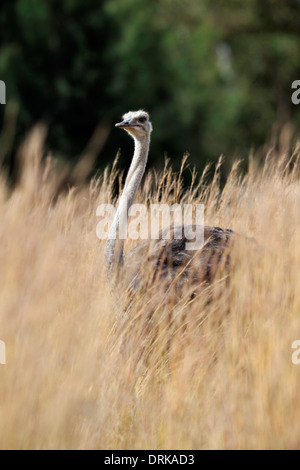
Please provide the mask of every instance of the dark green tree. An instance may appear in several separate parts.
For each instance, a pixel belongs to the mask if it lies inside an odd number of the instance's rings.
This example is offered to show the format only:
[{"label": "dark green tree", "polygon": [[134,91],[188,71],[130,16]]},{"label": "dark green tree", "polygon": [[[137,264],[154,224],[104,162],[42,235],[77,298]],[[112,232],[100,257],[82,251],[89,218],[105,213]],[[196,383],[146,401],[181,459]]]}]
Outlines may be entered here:
[{"label": "dark green tree", "polygon": [[2,0],[0,10],[0,78],[7,84],[7,105],[0,106],[0,123],[6,134],[5,119],[12,113],[16,114],[16,131],[11,152],[5,158],[12,158],[20,141],[35,122],[44,120],[49,126],[47,145],[57,155],[75,161],[86,146],[95,130],[102,127],[106,129],[106,145],[102,138],[95,167],[100,167],[113,160],[118,148],[122,148],[122,166],[128,161],[132,151],[125,136],[113,128],[114,122],[129,109],[145,108],[150,112],[155,131],[151,151],[151,162],[160,165],[166,152],[176,164],[187,150],[191,155],[191,159],[200,169],[208,159],[216,159],[221,154],[246,156],[251,146],[259,147],[271,133],[275,123],[279,127],[290,121],[299,132],[300,108],[291,104],[291,83],[300,77],[300,2],[296,0],[250,0],[246,1],[200,0],[84,0]]}]

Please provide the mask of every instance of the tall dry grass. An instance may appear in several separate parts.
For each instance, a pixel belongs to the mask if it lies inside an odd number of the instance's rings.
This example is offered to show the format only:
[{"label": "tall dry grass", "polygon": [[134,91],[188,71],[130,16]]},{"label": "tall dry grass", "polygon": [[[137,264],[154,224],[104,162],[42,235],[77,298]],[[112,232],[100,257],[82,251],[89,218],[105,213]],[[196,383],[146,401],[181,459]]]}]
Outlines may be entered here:
[{"label": "tall dry grass", "polygon": [[[115,166],[112,172],[107,171],[88,186],[80,185],[58,193],[63,173],[54,169],[50,158],[42,162],[44,130],[38,127],[22,146],[18,155],[21,170],[20,183],[11,193],[2,178],[0,185],[0,339],[5,341],[7,350],[6,365],[0,365],[0,448],[5,449],[185,449],[300,448],[300,367],[292,364],[292,342],[300,337],[300,237],[299,216],[300,198],[298,149],[288,163],[287,155],[270,154],[261,168],[250,158],[248,173],[242,178],[235,163],[222,191],[219,184],[218,168],[212,182],[194,177],[192,189],[184,190],[179,176],[175,177],[169,168],[159,175],[150,171],[136,198],[140,202],[204,202],[206,223],[231,228],[246,236],[233,250],[230,283],[218,278],[214,285],[191,298],[188,286],[176,302],[172,290],[166,298],[158,287],[138,291],[129,305],[121,288],[112,293],[106,284],[104,269],[104,242],[96,238],[96,206],[112,200],[115,183],[119,176]],[[116,318],[116,306],[124,312]]]}]

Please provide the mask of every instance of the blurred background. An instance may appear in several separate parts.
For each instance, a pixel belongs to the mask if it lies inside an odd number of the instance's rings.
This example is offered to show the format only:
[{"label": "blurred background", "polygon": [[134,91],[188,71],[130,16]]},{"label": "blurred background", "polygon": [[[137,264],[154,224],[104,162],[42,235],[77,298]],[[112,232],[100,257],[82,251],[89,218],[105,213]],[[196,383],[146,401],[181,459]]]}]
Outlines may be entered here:
[{"label": "blurred background", "polygon": [[47,129],[45,154],[50,152],[59,162],[68,162],[74,168],[82,156],[86,156],[85,176],[91,176],[113,161],[121,148],[120,164],[127,168],[132,152],[132,145],[127,135],[113,126],[125,111],[143,108],[150,112],[154,129],[149,165],[162,166],[166,154],[176,169],[180,163],[183,153],[188,152],[192,161],[200,171],[208,160],[215,160],[223,153],[228,162],[237,157],[247,157],[251,149],[259,155],[259,149],[279,135],[282,129],[287,129],[290,136],[297,135],[300,127],[300,108],[291,103],[291,83],[300,78],[300,0],[233,0],[229,1],[191,0],[2,0],[0,10],[0,79],[6,83],[6,105],[0,105],[1,140],[0,145],[0,163],[14,179],[17,148],[35,123],[44,123]]}]

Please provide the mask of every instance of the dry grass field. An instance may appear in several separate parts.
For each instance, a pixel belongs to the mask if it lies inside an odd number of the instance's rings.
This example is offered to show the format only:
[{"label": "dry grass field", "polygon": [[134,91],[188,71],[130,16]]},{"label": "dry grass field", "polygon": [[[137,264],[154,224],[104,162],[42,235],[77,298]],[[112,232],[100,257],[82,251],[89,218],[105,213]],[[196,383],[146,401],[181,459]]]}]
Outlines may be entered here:
[{"label": "dry grass field", "polygon": [[192,190],[183,190],[180,177],[167,168],[159,176],[150,170],[136,198],[137,202],[189,202],[205,204],[205,223],[234,229],[242,238],[233,249],[229,282],[222,277],[192,298],[188,287],[177,300],[171,288],[168,296],[157,287],[137,292],[129,304],[121,284],[111,292],[106,282],[104,267],[104,242],[96,237],[97,205],[111,201],[114,186],[119,176],[115,167],[87,185],[77,185],[57,194],[63,170],[52,168],[50,159],[41,164],[44,132],[36,128],[19,151],[20,181],[14,190],[8,189],[3,176],[0,182],[0,338],[6,345],[6,365],[0,365],[0,449],[294,449],[300,447],[300,367],[292,363],[292,342],[300,338],[300,225],[299,147],[290,157],[284,150],[269,153],[263,166],[250,157],[248,172],[241,178],[238,164],[234,164],[221,192],[217,170],[212,182],[196,177]]}]

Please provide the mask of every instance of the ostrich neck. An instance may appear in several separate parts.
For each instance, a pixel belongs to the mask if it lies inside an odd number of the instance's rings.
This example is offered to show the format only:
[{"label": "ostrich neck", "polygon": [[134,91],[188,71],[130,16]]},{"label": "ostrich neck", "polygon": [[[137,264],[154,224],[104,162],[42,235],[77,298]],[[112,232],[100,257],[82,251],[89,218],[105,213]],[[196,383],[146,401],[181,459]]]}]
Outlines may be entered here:
[{"label": "ostrich neck", "polygon": [[148,156],[150,141],[150,135],[148,135],[143,138],[134,138],[134,144],[135,146],[133,158],[128,172],[123,191],[121,195],[116,213],[109,231],[108,238],[105,249],[106,269],[109,274],[115,266],[123,262],[124,254],[124,239],[127,235],[122,232],[120,235],[120,226],[125,229],[127,227],[128,213],[129,209],[133,203],[144,173]]}]

